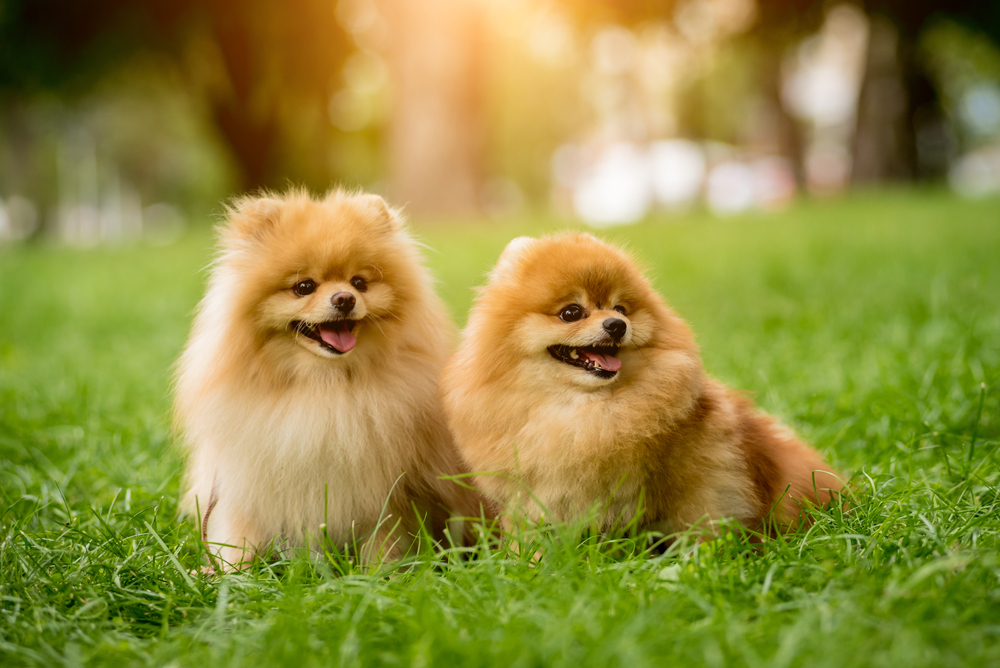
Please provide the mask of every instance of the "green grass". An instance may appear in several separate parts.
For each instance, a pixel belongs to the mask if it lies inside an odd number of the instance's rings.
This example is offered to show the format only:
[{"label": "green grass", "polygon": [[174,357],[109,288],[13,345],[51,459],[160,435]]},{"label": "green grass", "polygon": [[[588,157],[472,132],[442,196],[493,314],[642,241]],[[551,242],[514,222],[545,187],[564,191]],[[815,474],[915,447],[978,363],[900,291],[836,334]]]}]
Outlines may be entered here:
[{"label": "green grass", "polygon": [[[187,574],[201,562],[195,529],[175,519],[180,463],[168,432],[168,379],[202,289],[211,236],[201,230],[172,247],[82,251],[34,246],[0,249],[0,665],[453,665],[962,666],[1000,665],[999,453],[1000,434],[1000,201],[960,202],[940,193],[889,193],[799,206],[785,213],[718,220],[698,215],[615,230],[606,235],[637,250],[666,298],[696,329],[710,373],[755,395],[761,406],[787,420],[854,481],[857,498],[851,512],[822,514],[810,532],[786,536],[753,550],[734,538],[655,558],[634,554],[628,541],[573,541],[554,531],[535,536],[545,555],[537,567],[504,550],[485,551],[471,562],[425,556],[391,577],[349,571],[340,561],[298,558],[215,580]],[[553,220],[500,224],[419,227],[444,294],[459,319],[464,318],[474,286],[511,236],[559,227]]]}]

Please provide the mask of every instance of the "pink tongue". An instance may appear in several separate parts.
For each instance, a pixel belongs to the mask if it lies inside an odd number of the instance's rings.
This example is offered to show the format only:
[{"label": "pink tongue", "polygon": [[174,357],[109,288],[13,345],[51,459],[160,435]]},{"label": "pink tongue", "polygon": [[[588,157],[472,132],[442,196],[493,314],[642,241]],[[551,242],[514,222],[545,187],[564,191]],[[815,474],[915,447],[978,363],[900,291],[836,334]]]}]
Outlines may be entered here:
[{"label": "pink tongue", "polygon": [[580,354],[589,361],[599,364],[603,369],[616,372],[621,368],[621,360],[612,355],[602,354],[588,351],[580,350]]},{"label": "pink tongue", "polygon": [[320,324],[319,331],[320,337],[328,344],[343,353],[350,351],[355,346],[357,341],[356,337],[352,332],[348,330],[345,323],[340,329],[332,329]]}]

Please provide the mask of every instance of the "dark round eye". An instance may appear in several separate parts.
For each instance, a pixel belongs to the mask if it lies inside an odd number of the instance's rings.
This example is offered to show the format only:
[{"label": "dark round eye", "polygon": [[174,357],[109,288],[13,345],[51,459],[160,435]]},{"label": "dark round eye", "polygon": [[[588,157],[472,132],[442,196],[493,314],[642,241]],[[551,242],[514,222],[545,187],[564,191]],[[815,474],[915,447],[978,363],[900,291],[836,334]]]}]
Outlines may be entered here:
[{"label": "dark round eye", "polygon": [[621,314],[625,315],[626,313],[626,309],[624,306],[620,305],[616,305],[613,309]]},{"label": "dark round eye", "polygon": [[309,278],[296,284],[293,288],[293,290],[297,296],[305,296],[314,292],[317,286],[315,282]]},{"label": "dark round eye", "polygon": [[560,319],[566,322],[573,322],[581,319],[584,315],[584,311],[582,307],[576,304],[570,304],[562,309],[559,314]]},{"label": "dark round eye", "polygon": [[366,279],[360,276],[356,276],[351,279],[350,283],[354,288],[360,292],[366,291],[368,286]]}]

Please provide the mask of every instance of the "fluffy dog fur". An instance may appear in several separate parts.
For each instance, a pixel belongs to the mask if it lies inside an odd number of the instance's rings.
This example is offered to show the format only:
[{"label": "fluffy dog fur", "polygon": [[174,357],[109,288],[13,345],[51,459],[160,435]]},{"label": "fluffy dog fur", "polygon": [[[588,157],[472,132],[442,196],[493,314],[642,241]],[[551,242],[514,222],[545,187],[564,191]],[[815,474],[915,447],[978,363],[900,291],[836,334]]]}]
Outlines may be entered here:
[{"label": "fluffy dog fur", "polygon": [[463,472],[440,406],[438,378],[451,347],[454,331],[414,242],[403,228],[400,218],[380,197],[335,191],[318,201],[302,192],[237,201],[220,233],[220,251],[176,377],[175,420],[188,449],[187,490],[182,506],[189,512],[202,511],[203,537],[228,564],[240,565],[256,550],[273,542],[294,547],[325,533],[337,545],[361,543],[364,560],[398,556],[409,548],[420,518],[439,540],[450,515],[478,516],[478,496],[454,482],[438,478]]},{"label": "fluffy dog fur", "polygon": [[[753,531],[772,519],[785,526],[799,521],[802,500],[824,504],[841,485],[817,453],[772,418],[754,410],[749,401],[705,375],[691,331],[663,302],[626,254],[584,233],[542,239],[518,238],[507,247],[474,305],[461,345],[442,376],[446,411],[459,448],[474,473],[478,485],[500,505],[504,525],[521,516],[569,523],[596,515],[596,529],[606,531],[632,520],[641,504],[640,527],[671,534],[697,525],[710,535],[714,521],[731,517]],[[559,316],[571,303],[582,307],[568,323]],[[616,343],[609,327],[622,337]]]}]

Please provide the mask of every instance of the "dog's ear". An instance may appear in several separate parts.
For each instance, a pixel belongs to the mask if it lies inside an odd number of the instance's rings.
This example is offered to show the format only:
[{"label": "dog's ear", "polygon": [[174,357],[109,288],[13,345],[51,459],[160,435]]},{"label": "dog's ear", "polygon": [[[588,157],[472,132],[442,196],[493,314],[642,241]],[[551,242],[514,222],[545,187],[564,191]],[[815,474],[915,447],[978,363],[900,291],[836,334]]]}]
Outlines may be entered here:
[{"label": "dog's ear", "polygon": [[538,240],[531,237],[525,236],[520,236],[510,241],[502,253],[490,275],[491,280],[508,275],[517,268],[520,259],[528,248]]},{"label": "dog's ear", "polygon": [[255,241],[261,239],[275,224],[279,220],[284,203],[282,200],[271,197],[244,197],[236,200],[226,208],[227,220],[224,230],[224,237],[230,240]]},{"label": "dog's ear", "polygon": [[378,195],[374,194],[362,194],[355,197],[360,208],[364,209],[385,225],[387,231],[396,232],[402,228],[403,224],[403,217],[399,210],[389,206],[385,199]]}]

